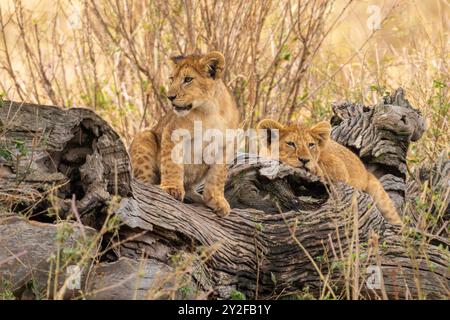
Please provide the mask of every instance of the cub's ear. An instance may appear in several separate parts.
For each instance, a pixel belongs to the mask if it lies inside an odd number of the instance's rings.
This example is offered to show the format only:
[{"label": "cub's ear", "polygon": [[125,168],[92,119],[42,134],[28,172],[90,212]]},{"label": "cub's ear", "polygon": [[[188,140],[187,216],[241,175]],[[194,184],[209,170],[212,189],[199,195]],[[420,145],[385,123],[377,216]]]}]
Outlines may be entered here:
[{"label": "cub's ear", "polygon": [[202,69],[207,75],[213,79],[217,79],[221,78],[224,72],[225,68],[225,59],[222,53],[217,51],[212,51],[200,59],[200,64]]},{"label": "cub's ear", "polygon": [[261,120],[257,126],[257,129],[277,129],[279,130],[284,129],[284,126],[278,122],[274,120],[270,119],[263,119],[265,120]]},{"label": "cub's ear", "polygon": [[257,130],[265,130],[266,132],[267,145],[271,145],[272,141],[272,134],[276,133],[272,130],[277,130],[281,131],[285,128],[283,125],[276,121],[271,119],[265,119],[261,121],[260,121],[258,125],[257,126]]},{"label": "cub's ear", "polygon": [[331,126],[328,122],[324,121],[317,124],[310,129],[310,133],[314,138],[318,140],[319,144],[319,145],[323,145],[330,139],[331,131]]}]

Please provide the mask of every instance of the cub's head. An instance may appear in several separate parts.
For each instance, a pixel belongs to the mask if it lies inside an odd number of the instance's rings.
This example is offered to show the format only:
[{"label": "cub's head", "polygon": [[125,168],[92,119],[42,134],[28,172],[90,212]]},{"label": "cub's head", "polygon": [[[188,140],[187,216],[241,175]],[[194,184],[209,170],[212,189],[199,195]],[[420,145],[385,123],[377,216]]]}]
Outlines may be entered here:
[{"label": "cub's head", "polygon": [[278,153],[280,161],[294,167],[301,167],[314,172],[322,151],[330,139],[331,127],[328,122],[321,122],[310,128],[294,125],[283,125],[271,119],[264,119],[258,125],[258,129],[267,130],[267,141],[268,147],[272,148],[273,155],[273,148],[276,148],[271,137],[278,137],[279,148]]},{"label": "cub's head", "polygon": [[172,57],[173,67],[172,73],[170,77],[170,86],[167,95],[172,104],[174,112],[179,116],[185,116],[193,109],[202,107],[207,108],[214,108],[214,99],[217,83],[222,77],[225,67],[225,60],[223,54],[217,51],[213,51],[205,55],[193,55]]}]

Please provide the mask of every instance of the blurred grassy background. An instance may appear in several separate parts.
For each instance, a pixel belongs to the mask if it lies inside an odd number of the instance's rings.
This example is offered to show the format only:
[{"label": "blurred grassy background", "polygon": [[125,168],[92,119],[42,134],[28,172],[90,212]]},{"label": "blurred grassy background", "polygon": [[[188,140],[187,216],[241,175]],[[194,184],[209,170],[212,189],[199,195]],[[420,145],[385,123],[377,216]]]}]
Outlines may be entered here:
[{"label": "blurred grassy background", "polygon": [[[403,86],[412,105],[422,110],[430,125],[426,135],[414,145],[409,155],[411,163],[432,159],[449,143],[449,102],[448,97],[449,75],[449,24],[450,4],[448,0],[298,1],[293,0],[273,1],[153,0],[143,1],[121,0],[2,0],[0,6],[0,92],[6,99],[66,106],[86,106],[94,109],[109,121],[129,144],[135,132],[156,122],[167,109],[165,94],[169,71],[167,61],[169,55],[216,50],[223,51],[229,64],[225,78],[237,99],[242,116],[243,125],[250,126],[263,117],[270,117],[284,121],[313,121],[329,118],[331,103],[343,99],[372,104],[377,102],[382,94]],[[379,24],[379,28],[371,28],[372,23]]]}]

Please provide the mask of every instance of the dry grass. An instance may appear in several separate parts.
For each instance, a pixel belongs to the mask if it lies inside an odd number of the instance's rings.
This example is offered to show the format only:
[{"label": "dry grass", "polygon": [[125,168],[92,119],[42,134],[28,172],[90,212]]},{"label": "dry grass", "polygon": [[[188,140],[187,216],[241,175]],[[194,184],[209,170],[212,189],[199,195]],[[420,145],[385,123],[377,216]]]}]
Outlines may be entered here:
[{"label": "dry grass", "polygon": [[[165,112],[167,105],[165,94],[169,70],[166,61],[173,54],[222,50],[229,65],[224,79],[232,89],[238,102],[244,125],[250,126],[263,117],[297,121],[317,120],[328,117],[332,101],[347,99],[374,104],[381,93],[403,86],[412,104],[421,109],[433,127],[411,153],[411,160],[418,161],[433,158],[448,143],[448,89],[449,75],[448,37],[449,5],[447,1],[366,1],[251,1],[154,1],[106,0],[84,1],[8,0],[2,2],[0,32],[0,64],[2,71],[0,90],[6,98],[68,106],[87,106],[94,109],[111,122],[128,143],[142,127],[153,124]],[[374,19],[374,9],[369,5],[375,5],[380,11],[380,29],[369,30],[367,24]]]}]

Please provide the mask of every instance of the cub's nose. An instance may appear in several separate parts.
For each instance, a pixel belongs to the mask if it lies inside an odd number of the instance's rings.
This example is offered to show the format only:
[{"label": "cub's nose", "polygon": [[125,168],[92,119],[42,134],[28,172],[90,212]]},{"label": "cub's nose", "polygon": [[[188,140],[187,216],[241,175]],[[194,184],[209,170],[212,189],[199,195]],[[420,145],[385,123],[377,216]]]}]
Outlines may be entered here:
[{"label": "cub's nose", "polygon": [[176,99],[176,95],[172,95],[174,96],[167,96],[170,101],[172,101]]},{"label": "cub's nose", "polygon": [[297,159],[304,165],[306,165],[310,160],[311,159],[307,159],[299,158]]}]

